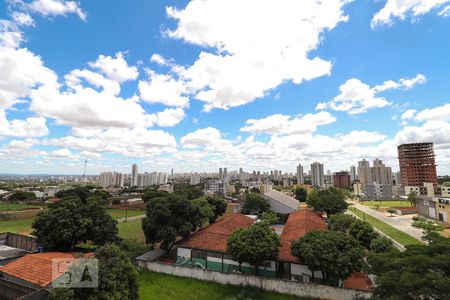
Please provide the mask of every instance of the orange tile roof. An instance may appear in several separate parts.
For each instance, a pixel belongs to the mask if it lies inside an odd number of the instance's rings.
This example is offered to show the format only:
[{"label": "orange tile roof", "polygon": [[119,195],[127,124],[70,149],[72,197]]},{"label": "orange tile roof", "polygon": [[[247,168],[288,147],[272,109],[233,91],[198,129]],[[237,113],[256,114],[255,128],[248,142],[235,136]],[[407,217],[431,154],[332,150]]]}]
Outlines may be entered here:
[{"label": "orange tile roof", "polygon": [[280,238],[281,246],[280,244],[279,250],[278,259],[282,261],[293,262],[298,262],[298,258],[291,255],[291,245],[292,241],[304,236],[308,232],[314,230],[326,230],[326,224],[324,220],[321,216],[314,212],[308,209],[300,209],[300,210],[290,213]]},{"label": "orange tile roof", "polygon": [[226,252],[227,248],[227,241],[233,232],[240,228],[245,228],[249,227],[254,223],[254,219],[241,214],[233,214],[233,215],[225,217],[203,229],[193,234],[186,239],[179,242],[177,246],[182,247],[206,250],[222,252]]},{"label": "orange tile roof", "polygon": [[[56,274],[52,274],[52,259],[72,259],[76,257],[73,253],[51,252],[44,253],[28,254],[0,268],[0,272],[34,284],[42,287],[46,287],[53,281],[65,273],[70,265],[60,266]],[[85,256],[91,256],[94,254],[89,254]]]},{"label": "orange tile roof", "polygon": [[365,291],[373,291],[373,285],[367,274],[362,273],[358,272],[354,272],[351,276],[344,281],[343,287],[349,289],[353,289]]}]

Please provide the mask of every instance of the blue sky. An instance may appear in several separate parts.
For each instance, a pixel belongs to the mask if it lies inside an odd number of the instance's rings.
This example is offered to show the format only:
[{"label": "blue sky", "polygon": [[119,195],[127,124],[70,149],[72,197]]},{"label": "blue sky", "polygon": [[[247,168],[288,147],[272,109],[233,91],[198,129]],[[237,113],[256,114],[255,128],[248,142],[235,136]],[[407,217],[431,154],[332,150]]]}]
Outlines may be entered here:
[{"label": "blue sky", "polygon": [[401,143],[430,141],[435,143],[439,175],[450,174],[450,38],[450,0],[396,0],[258,1],[254,0],[162,1],[119,1],[7,0],[0,3],[0,173],[27,173],[80,174],[84,159],[89,159],[88,173],[95,174],[103,170],[129,171],[131,163],[137,162],[145,171],[213,171],[222,166],[231,169],[242,167],[247,171],[277,169],[293,173],[298,162],[306,166],[317,160],[333,171],[347,169],[361,159],[380,158],[397,170],[396,146]]}]

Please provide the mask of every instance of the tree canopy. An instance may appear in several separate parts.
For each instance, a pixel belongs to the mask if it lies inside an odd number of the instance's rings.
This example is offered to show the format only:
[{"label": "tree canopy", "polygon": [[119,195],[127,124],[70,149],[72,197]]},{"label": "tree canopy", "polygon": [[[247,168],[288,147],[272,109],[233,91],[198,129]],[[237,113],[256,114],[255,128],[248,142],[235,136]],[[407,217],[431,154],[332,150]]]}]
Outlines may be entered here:
[{"label": "tree canopy", "polygon": [[226,212],[227,204],[226,200],[222,197],[217,195],[209,195],[205,196],[207,201],[209,205],[211,205],[213,213],[212,217],[209,218],[209,224],[214,223],[217,219],[217,218],[221,216]]},{"label": "tree canopy", "polygon": [[307,192],[304,188],[300,187],[297,187],[295,190],[295,198],[301,202],[306,202],[307,198]]},{"label": "tree canopy", "polygon": [[228,251],[232,256],[240,265],[244,262],[248,262],[255,267],[255,273],[258,274],[258,268],[264,261],[277,259],[278,253],[278,248],[280,244],[279,238],[277,234],[264,224],[256,224],[248,228],[241,228],[234,232],[229,238],[227,244]]},{"label": "tree canopy", "polygon": [[73,198],[77,198],[81,200],[82,202],[86,202],[86,199],[90,196],[90,192],[91,193],[89,189],[85,187],[78,186],[73,188],[58,191],[55,195],[57,197],[63,199]]},{"label": "tree canopy", "polygon": [[407,199],[410,202],[411,206],[416,206],[418,195],[417,197],[417,193],[416,191],[412,191],[408,194]]},{"label": "tree canopy", "polygon": [[332,187],[325,190],[313,190],[309,196],[308,195],[307,203],[309,207],[313,207],[315,211],[321,213],[325,212],[328,218],[333,214],[340,213],[344,212],[347,208],[347,204],[345,200],[345,196],[341,190]]},{"label": "tree canopy", "polygon": [[36,197],[34,193],[33,192],[29,192],[23,191],[18,190],[11,194],[7,199],[12,202],[17,202],[28,201],[36,199]]},{"label": "tree canopy", "polygon": [[325,282],[329,284],[337,285],[339,280],[344,280],[356,271],[360,271],[363,265],[364,251],[357,241],[353,238],[344,233],[337,231],[311,231],[298,240],[291,243],[291,251],[292,255],[299,258],[299,261],[306,265],[313,273],[313,281],[315,271],[320,271]]},{"label": "tree canopy", "polygon": [[439,237],[428,245],[410,245],[405,252],[394,251],[386,253],[373,253],[369,254],[368,259],[369,271],[377,276],[374,299],[426,299],[430,300],[435,299],[449,299],[448,287],[450,286],[450,239]]},{"label": "tree canopy", "polygon": [[378,233],[375,232],[372,225],[367,222],[357,219],[355,219],[350,226],[349,231],[350,236],[351,236],[357,240],[362,246],[368,249],[370,248],[371,243],[374,239],[378,237]]},{"label": "tree canopy", "polygon": [[96,245],[103,245],[109,242],[114,242],[118,240],[118,236],[117,221],[112,218],[107,212],[104,202],[97,197],[89,197],[84,202],[79,198],[69,198],[62,201],[50,204],[48,210],[40,212],[37,216],[32,225],[35,232],[31,233],[37,237],[38,244],[42,245],[46,251],[73,251],[76,245],[83,242],[91,241]]},{"label": "tree canopy", "polygon": [[338,214],[333,215],[329,218],[327,226],[330,230],[343,232],[347,234],[352,224],[356,219],[354,216],[347,214],[340,213]]},{"label": "tree canopy", "polygon": [[258,215],[269,210],[270,208],[269,202],[259,194],[255,193],[250,193],[246,195],[244,200],[241,206],[241,213],[245,214]]},{"label": "tree canopy", "polygon": [[165,191],[159,191],[156,189],[147,189],[142,196],[142,200],[145,202],[147,202],[152,199],[158,197],[163,197],[167,198],[169,195],[169,193]]}]

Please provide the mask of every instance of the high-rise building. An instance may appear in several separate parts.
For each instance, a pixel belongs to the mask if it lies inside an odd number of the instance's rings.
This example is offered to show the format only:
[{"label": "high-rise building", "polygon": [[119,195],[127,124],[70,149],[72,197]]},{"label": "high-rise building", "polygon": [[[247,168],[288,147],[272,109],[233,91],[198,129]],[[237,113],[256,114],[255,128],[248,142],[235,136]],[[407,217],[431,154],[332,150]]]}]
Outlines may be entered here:
[{"label": "high-rise building", "polygon": [[124,174],[115,172],[102,172],[99,177],[99,185],[105,188],[112,187],[123,187],[124,185],[125,178]]},{"label": "high-rise building", "polygon": [[223,178],[223,172],[222,168],[219,168],[219,180],[221,180],[222,182]]},{"label": "high-rise building", "polygon": [[351,166],[350,169],[350,178],[351,182],[352,182],[357,179],[357,175],[356,168],[355,166]]},{"label": "high-rise building", "polygon": [[296,178],[297,176],[297,184],[303,184],[304,182],[303,167],[300,163],[297,167]]},{"label": "high-rise building", "polygon": [[200,174],[196,173],[191,173],[190,176],[190,185],[196,185],[200,184]]},{"label": "high-rise building", "polygon": [[438,185],[434,150],[433,143],[414,143],[410,144],[403,144],[398,146],[398,155],[401,177],[401,184],[405,186],[421,186],[425,183],[431,183],[434,185]]},{"label": "high-rise building", "polygon": [[351,186],[351,182],[349,172],[345,171],[340,171],[342,172],[337,172],[333,174],[333,185],[338,188],[348,188]]},{"label": "high-rise building", "polygon": [[373,167],[371,169],[372,178],[372,182],[381,183],[379,184],[386,185],[392,185],[392,172],[391,167],[386,167],[381,160],[377,159],[375,159],[373,163]]},{"label": "high-rise building", "polygon": [[227,168],[224,168],[223,171],[223,179],[221,179],[225,182],[228,182],[228,175]]},{"label": "high-rise building", "polygon": [[395,181],[395,185],[401,185],[401,175],[400,171],[393,173],[393,177]]},{"label": "high-rise building", "polygon": [[137,164],[133,164],[132,166],[131,175],[131,186],[138,186],[138,166]]},{"label": "high-rise building", "polygon": [[315,163],[311,164],[311,182],[313,186],[315,186],[322,187],[324,183],[324,165],[318,162],[313,162]]},{"label": "high-rise building", "polygon": [[358,179],[360,180],[361,184],[367,184],[372,183],[372,177],[371,173],[370,164],[368,160],[363,159],[363,160],[358,162]]}]

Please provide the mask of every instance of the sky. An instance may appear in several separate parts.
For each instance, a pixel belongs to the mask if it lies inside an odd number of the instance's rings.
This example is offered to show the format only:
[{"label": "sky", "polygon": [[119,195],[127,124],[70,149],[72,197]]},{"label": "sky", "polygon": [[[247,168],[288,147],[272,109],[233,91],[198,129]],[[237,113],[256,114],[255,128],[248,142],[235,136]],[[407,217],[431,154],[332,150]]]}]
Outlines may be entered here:
[{"label": "sky", "polygon": [[131,164],[138,163],[140,171],[211,172],[220,168],[269,171],[275,169],[294,173],[299,163],[307,167],[316,160],[324,164],[324,169],[334,171],[347,170],[361,159],[380,159],[398,171],[397,146],[402,143],[434,142],[439,175],[450,174],[450,0],[172,0],[168,1],[126,0],[69,1],[57,0],[1,0],[0,5],[0,173],[35,174],[81,174],[86,159],[88,175],[104,171],[130,172]]}]

